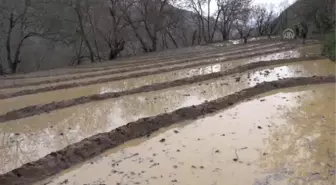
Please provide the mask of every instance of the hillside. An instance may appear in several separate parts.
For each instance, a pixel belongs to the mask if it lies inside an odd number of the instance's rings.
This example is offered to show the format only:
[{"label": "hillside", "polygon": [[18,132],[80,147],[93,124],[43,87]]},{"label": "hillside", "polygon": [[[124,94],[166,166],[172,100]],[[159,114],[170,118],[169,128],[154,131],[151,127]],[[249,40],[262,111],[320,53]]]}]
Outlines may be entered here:
[{"label": "hillside", "polygon": [[329,24],[334,24],[335,20],[335,0],[297,0],[297,1],[284,10],[275,21],[277,33],[279,33],[283,30],[287,28],[294,28],[294,25],[298,24],[301,22],[306,22],[309,27],[309,35],[313,34],[322,33],[329,29]]},{"label": "hillside", "polygon": [[[173,48],[186,47],[195,44],[199,44],[200,41],[193,43],[196,37],[201,37],[196,22],[197,16],[193,13],[170,5],[168,0],[165,4],[157,3],[143,4],[151,0],[144,0],[136,4],[132,4],[132,0],[125,1],[119,4],[117,0],[82,1],[70,0],[58,1],[52,0],[41,3],[37,0],[33,0],[26,4],[21,1],[6,2],[0,6],[0,10],[4,12],[0,16],[0,44],[4,47],[0,47],[0,71],[3,67],[5,73],[28,72],[63,67],[70,65],[76,65],[92,61],[96,62],[110,60],[120,57],[138,55],[146,51],[160,51]],[[80,2],[76,5],[72,2]]]}]

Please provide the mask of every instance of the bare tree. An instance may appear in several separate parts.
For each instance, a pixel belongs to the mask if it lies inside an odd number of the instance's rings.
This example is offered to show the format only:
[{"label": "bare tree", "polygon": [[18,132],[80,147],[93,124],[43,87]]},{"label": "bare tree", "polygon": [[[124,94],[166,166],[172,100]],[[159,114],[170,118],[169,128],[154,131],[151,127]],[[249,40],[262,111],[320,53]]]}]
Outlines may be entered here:
[{"label": "bare tree", "polygon": [[217,4],[221,10],[222,15],[220,17],[220,30],[222,35],[222,39],[225,40],[229,39],[230,32],[232,27],[232,25],[237,18],[237,16],[241,14],[246,11],[249,7],[251,2],[251,0],[219,0]]},{"label": "bare tree", "polygon": [[[198,32],[199,42],[200,42],[202,38],[204,42],[207,42],[207,38],[205,30],[205,20],[203,7],[207,2],[208,1],[208,8],[209,8],[209,3],[212,1],[208,0],[192,0],[188,0],[185,5],[187,8],[192,9],[195,14],[196,14],[195,19],[196,24],[198,28]],[[210,27],[210,23],[208,20],[208,28]],[[210,12],[209,12],[208,13],[208,18],[210,18]],[[208,9],[208,11],[210,10]]]},{"label": "bare tree", "polygon": [[84,13],[84,6],[88,7],[89,6],[89,2],[87,0],[84,2],[80,0],[75,0],[75,2],[72,2],[71,0],[71,6],[75,12],[77,18],[79,29],[77,32],[81,35],[81,40],[82,38],[89,52],[90,57],[90,61],[93,63],[95,62],[94,57],[94,53],[92,47],[86,34],[84,24],[85,26],[84,17],[83,19]]},{"label": "bare tree", "polygon": [[[218,21],[222,11],[222,9],[220,5],[221,1],[219,0],[217,0],[217,8],[218,8],[215,12],[216,17],[215,20],[213,28],[210,36],[208,37],[210,38],[209,41],[212,42],[213,42],[213,39],[216,31],[218,27]],[[209,17],[208,20],[209,21],[210,21]],[[211,31],[209,30],[208,30],[209,32]]]},{"label": "bare tree", "polygon": [[267,34],[270,29],[269,28],[271,25],[272,21],[274,21],[274,12],[272,8],[270,7],[266,7],[266,5],[258,5],[254,7],[254,15],[256,23],[257,31],[259,36],[263,36]]},{"label": "bare tree", "polygon": [[129,25],[124,19],[123,12],[121,8],[126,12],[129,7],[130,9],[131,5],[132,4],[126,4],[125,1],[123,2],[116,0],[109,0],[108,3],[108,17],[104,14],[99,17],[95,22],[99,22],[101,23],[97,26],[94,27],[97,29],[97,33],[103,38],[103,42],[105,42],[108,47],[108,59],[111,60],[116,58],[124,48],[126,42],[124,36],[123,31],[128,31],[124,29]]},{"label": "bare tree", "polygon": [[[128,10],[123,10],[124,18],[128,23],[132,29],[136,37],[142,46],[143,51],[148,52],[152,52],[157,50],[158,35],[161,32],[172,24],[172,18],[170,17],[172,8],[173,7],[169,4],[170,0],[141,0],[137,1],[132,1],[131,6]],[[140,29],[143,28],[144,32]]]},{"label": "bare tree", "polygon": [[[46,11],[43,10],[42,6],[38,6],[43,4],[43,2],[36,1],[32,0],[27,0],[17,1],[19,0],[10,1],[2,0],[0,4],[0,9],[2,20],[2,33],[5,33],[5,38],[4,36],[6,54],[7,66],[10,73],[16,73],[18,65],[22,62],[21,55],[21,50],[24,45],[25,41],[34,37],[38,37],[48,39],[53,39],[52,36],[57,35],[51,28],[51,24],[47,24],[45,23],[51,20],[47,20]],[[56,40],[58,39],[54,38]]]},{"label": "bare tree", "polygon": [[91,19],[88,13],[91,8],[92,4],[94,3],[93,0],[49,0],[49,3],[51,3],[55,6],[59,6],[68,12],[57,16],[68,26],[62,30],[67,37],[66,42],[70,47],[70,48],[75,49],[75,55],[70,64],[74,65],[81,64],[84,58],[88,58],[92,64],[94,63],[96,54],[95,53],[92,45],[90,42],[90,31],[92,32],[88,26],[92,26],[90,23]]},{"label": "bare tree", "polygon": [[243,39],[245,44],[247,43],[247,40],[250,35],[251,32],[255,26],[255,22],[252,17],[253,13],[254,12],[252,8],[248,8],[250,9],[245,9],[243,13],[242,11],[241,13],[236,21],[236,28],[239,34],[241,39]]}]

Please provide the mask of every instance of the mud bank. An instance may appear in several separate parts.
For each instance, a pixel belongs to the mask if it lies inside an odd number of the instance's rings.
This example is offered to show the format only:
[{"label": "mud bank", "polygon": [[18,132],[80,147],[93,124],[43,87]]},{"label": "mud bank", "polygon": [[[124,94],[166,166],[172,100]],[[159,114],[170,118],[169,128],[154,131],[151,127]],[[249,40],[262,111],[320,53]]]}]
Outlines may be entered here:
[{"label": "mud bank", "polygon": [[261,50],[265,48],[275,47],[275,46],[279,48],[287,46],[289,44],[281,43],[277,43],[268,45],[256,48],[244,48],[240,51],[227,52],[217,51],[212,51],[212,53],[203,53],[202,56],[194,57],[190,58],[186,58],[179,60],[170,59],[166,61],[161,59],[156,59],[160,61],[160,62],[147,65],[141,64],[142,65],[136,64],[132,65],[132,67],[121,68],[117,68],[114,66],[110,66],[102,69],[98,71],[90,72],[87,74],[77,75],[73,75],[76,73],[71,73],[71,75],[65,75],[65,77],[59,77],[61,78],[53,77],[49,77],[49,79],[42,79],[38,78],[34,79],[23,79],[17,82],[18,81],[8,80],[10,81],[5,80],[0,87],[0,89],[7,89],[19,87],[25,87],[41,85],[54,83],[67,82],[71,80],[81,80],[89,78],[99,77],[103,77],[107,75],[115,75],[125,73],[130,73],[143,70],[148,70],[158,68],[166,67],[170,65],[177,65],[191,62],[195,63],[200,62],[203,60],[213,60],[218,58],[218,60],[225,59],[230,56],[234,57],[237,55],[243,55],[247,52],[252,52]]},{"label": "mud bank", "polygon": [[159,115],[153,117],[143,118],[137,121],[129,123],[110,132],[99,134],[83,140],[80,142],[70,145],[62,150],[50,154],[34,162],[26,164],[19,168],[0,176],[0,184],[7,185],[14,185],[29,184],[44,179],[61,171],[69,168],[74,165],[89,159],[100,154],[108,149],[113,148],[127,141],[148,135],[161,128],[166,127],[175,123],[194,119],[207,114],[217,112],[218,110],[227,108],[237,103],[263,93],[282,88],[286,88],[305,85],[331,83],[335,83],[336,80],[334,75],[330,76],[303,77],[293,78],[289,78],[276,81],[262,83],[255,86],[224,97],[195,106],[185,107],[172,112]]},{"label": "mud bank", "polygon": [[0,115],[0,122],[2,122],[19,119],[32,116],[50,112],[56,110],[78,105],[96,101],[100,101],[113,98],[116,98],[128,95],[153,91],[162,90],[168,88],[186,85],[200,82],[222,77],[227,76],[232,74],[245,72],[253,69],[275,65],[288,64],[298,62],[306,62],[319,59],[323,57],[303,57],[305,58],[293,59],[280,60],[266,61],[261,61],[254,63],[239,66],[222,72],[212,73],[205,75],[195,76],[172,81],[143,86],[138,88],[133,89],[119,92],[114,92],[102,94],[96,94],[88,96],[85,96],[73,99],[50,103],[42,105],[38,105],[30,106],[20,109],[11,111],[3,115]]},{"label": "mud bank", "polygon": [[[133,73],[129,75],[121,76],[117,76],[109,78],[103,78],[95,80],[89,81],[77,82],[79,83],[64,84],[52,86],[44,87],[45,88],[29,89],[20,91],[12,93],[4,94],[0,94],[0,99],[5,99],[20,96],[38,93],[42,92],[46,92],[55,90],[64,89],[95,84],[110,82],[115,81],[122,80],[130,78],[136,78],[144,76],[152,75],[161,73],[174,71],[189,68],[200,66],[204,65],[204,63],[199,63],[195,64],[191,64],[182,66],[178,66],[170,68],[162,69],[154,71],[146,71],[138,73]],[[206,63],[209,65],[234,60],[242,59],[243,58],[252,57],[265,54],[270,54],[276,52],[285,51],[290,50],[295,48],[294,45],[293,47],[284,49],[282,50],[273,51],[258,53],[254,53],[249,55],[234,57],[229,57],[223,60],[218,60]],[[20,87],[23,85],[18,85],[16,86]]]},{"label": "mud bank", "polygon": [[[71,75],[75,74],[93,72],[101,72],[113,69],[120,69],[130,67],[142,66],[147,65],[155,64],[155,61],[160,61],[160,63],[170,62],[181,59],[188,60],[193,60],[198,58],[196,57],[203,57],[209,55],[216,55],[214,54],[221,55],[219,54],[226,55],[224,54],[240,52],[236,50],[241,50],[252,49],[259,46],[261,44],[252,44],[248,45],[244,45],[237,47],[232,47],[225,50],[216,48],[216,49],[212,48],[211,50],[201,50],[197,52],[193,53],[193,52],[182,53],[178,56],[171,56],[163,58],[148,57],[148,60],[138,59],[133,61],[129,61],[125,60],[124,63],[107,62],[105,65],[97,66],[97,64],[93,65],[90,67],[71,68],[67,68],[43,71],[48,74],[40,75],[31,73],[24,76],[23,75],[14,77],[15,76],[1,77],[0,76],[0,80],[28,79],[46,77],[54,77],[66,75],[71,74]],[[278,43],[269,43],[265,45],[273,46],[285,43],[280,42]],[[42,73],[41,71],[37,73]]]}]

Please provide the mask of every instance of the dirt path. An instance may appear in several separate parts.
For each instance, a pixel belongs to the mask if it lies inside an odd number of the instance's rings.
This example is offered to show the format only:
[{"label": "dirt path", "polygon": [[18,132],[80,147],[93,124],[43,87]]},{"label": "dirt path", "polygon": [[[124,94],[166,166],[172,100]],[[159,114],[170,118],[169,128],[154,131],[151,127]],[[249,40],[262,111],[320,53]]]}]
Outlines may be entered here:
[{"label": "dirt path", "polygon": [[88,96],[75,98],[75,99],[61,101],[59,102],[54,102],[42,105],[37,105],[25,107],[21,109],[8,112],[4,115],[0,115],[0,122],[4,122],[12,120],[19,119],[32,116],[50,112],[56,110],[78,105],[96,101],[100,101],[134,94],[147,92],[160,90],[168,88],[186,85],[196,83],[226,76],[237,73],[242,73],[254,69],[261,67],[277,65],[284,64],[288,64],[298,62],[307,62],[313,60],[321,59],[321,57],[306,57],[298,59],[275,60],[269,61],[261,61],[236,67],[222,72],[212,73],[205,75],[196,76],[162,83],[148,85],[133,89],[119,92],[115,92],[102,94],[96,94]]},{"label": "dirt path", "polygon": [[[115,66],[111,66],[97,70],[83,72],[83,74],[75,72],[75,73],[72,72],[68,75],[62,75],[61,77],[53,76],[46,79],[40,77],[35,79],[29,78],[31,79],[9,80],[4,80],[1,85],[0,88],[5,89],[20,87],[24,87],[55,83],[66,82],[70,80],[84,80],[90,78],[98,78],[110,75],[114,75],[124,73],[129,73],[144,70],[159,68],[167,66],[168,64],[172,66],[192,62],[194,63],[201,62],[204,60],[211,60],[216,59],[220,60],[230,56],[234,57],[234,56],[247,54],[245,52],[252,52],[260,50],[267,48],[266,50],[274,50],[279,47],[280,48],[284,46],[289,45],[284,43],[278,43],[274,44],[271,44],[256,48],[243,48],[239,51],[228,52],[220,53],[222,52],[217,50],[205,53],[202,53],[202,56],[198,56],[190,58],[186,57],[182,59],[178,60],[172,59],[173,58],[166,60],[158,59],[159,62],[154,63],[150,62],[149,65],[141,64],[135,64],[130,67],[122,68],[116,68]],[[274,46],[276,48],[270,48]]]},{"label": "dirt path", "polygon": [[335,76],[322,77],[321,75],[316,77],[307,77],[291,78],[270,82],[265,82],[222,98],[204,103],[196,106],[182,108],[175,111],[148,118],[144,118],[120,127],[110,132],[96,135],[86,139],[78,143],[71,145],[60,151],[54,152],[39,160],[25,165],[8,173],[4,174],[0,176],[0,184],[7,185],[15,185],[31,183],[41,180],[57,173],[74,165],[89,159],[100,154],[108,149],[113,148],[129,140],[145,136],[152,133],[160,128],[165,127],[178,122],[195,119],[203,115],[216,112],[218,110],[227,108],[237,103],[263,93],[273,90],[304,85],[312,84],[335,83]]}]

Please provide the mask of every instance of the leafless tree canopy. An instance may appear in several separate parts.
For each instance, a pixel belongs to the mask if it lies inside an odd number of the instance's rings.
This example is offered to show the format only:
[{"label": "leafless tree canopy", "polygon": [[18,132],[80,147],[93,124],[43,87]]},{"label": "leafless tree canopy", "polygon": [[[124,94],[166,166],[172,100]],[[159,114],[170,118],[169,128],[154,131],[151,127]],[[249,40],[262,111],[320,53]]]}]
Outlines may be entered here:
[{"label": "leafless tree canopy", "polygon": [[[236,36],[246,40],[254,32],[261,36],[273,34],[276,16],[273,11],[265,6],[252,6],[250,0],[121,0],[0,0],[0,74],[11,73],[53,68],[69,65],[77,65],[87,62],[100,62],[114,59],[121,56],[134,55],[143,52],[152,52],[165,49],[182,47],[221,40],[227,40]],[[314,5],[306,4],[307,11],[296,15],[314,20],[316,26],[322,30],[326,30],[335,24],[335,16],[330,16],[334,10],[334,0],[324,0],[318,3],[318,0],[311,0]],[[210,3],[214,3],[218,6],[213,7]]]}]

